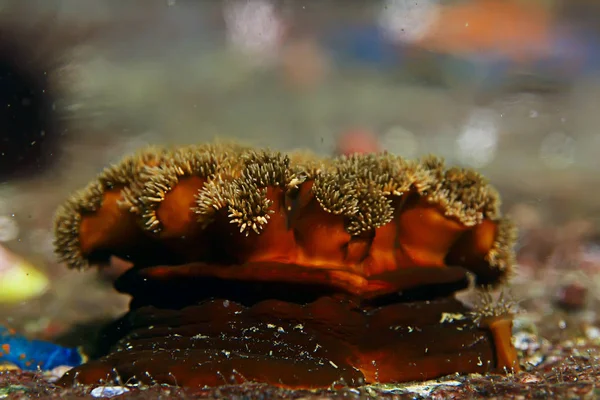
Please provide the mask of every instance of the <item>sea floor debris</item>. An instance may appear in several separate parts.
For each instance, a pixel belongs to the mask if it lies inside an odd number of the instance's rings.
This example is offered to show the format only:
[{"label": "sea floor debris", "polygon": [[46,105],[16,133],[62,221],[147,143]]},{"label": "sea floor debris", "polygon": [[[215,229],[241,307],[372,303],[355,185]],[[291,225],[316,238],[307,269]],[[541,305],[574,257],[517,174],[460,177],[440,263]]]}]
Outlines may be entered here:
[{"label": "sea floor debris", "polygon": [[[119,396],[120,399],[152,399],[156,398],[189,399],[219,399],[223,398],[240,399],[251,398],[274,399],[284,398],[295,399],[363,399],[367,398],[400,399],[454,399],[523,398],[527,399],[560,398],[597,398],[600,394],[597,383],[600,378],[600,343],[597,339],[591,340],[571,332],[569,339],[553,341],[544,340],[544,346],[532,346],[521,351],[523,356],[536,354],[541,362],[529,366],[522,373],[505,375],[484,375],[450,376],[432,381],[418,383],[412,382],[396,385],[378,384],[354,388],[338,388],[334,390],[290,390],[262,384],[249,384],[225,385],[207,389],[185,389],[180,387],[159,385],[143,386],[135,385],[126,387],[130,390]],[[56,398],[93,399],[92,391],[103,386],[98,385],[63,387],[54,385],[41,373],[8,371],[0,373],[0,398],[15,399],[23,398],[52,399]],[[547,331],[556,329],[554,317],[539,322],[540,336]],[[568,315],[566,325],[577,325],[579,317]],[[535,343],[543,340],[535,334]]]}]

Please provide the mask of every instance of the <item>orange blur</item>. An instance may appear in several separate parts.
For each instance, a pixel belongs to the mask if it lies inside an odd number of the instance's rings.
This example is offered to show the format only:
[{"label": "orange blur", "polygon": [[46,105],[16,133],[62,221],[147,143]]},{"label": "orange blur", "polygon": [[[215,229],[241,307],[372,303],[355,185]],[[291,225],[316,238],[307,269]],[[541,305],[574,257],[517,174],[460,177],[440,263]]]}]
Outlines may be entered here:
[{"label": "orange blur", "polygon": [[471,0],[450,5],[438,6],[438,18],[425,36],[415,44],[417,47],[443,54],[464,55],[471,55],[479,53],[492,53],[498,56],[506,58],[518,63],[526,63],[534,60],[550,48],[554,18],[550,9],[538,3],[513,0]]}]

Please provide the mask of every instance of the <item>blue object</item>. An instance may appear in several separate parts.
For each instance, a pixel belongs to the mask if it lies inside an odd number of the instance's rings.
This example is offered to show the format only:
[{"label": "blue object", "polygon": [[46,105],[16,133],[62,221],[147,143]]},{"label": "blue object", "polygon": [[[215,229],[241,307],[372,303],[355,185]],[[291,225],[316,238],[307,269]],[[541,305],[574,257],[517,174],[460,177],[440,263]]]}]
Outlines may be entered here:
[{"label": "blue object", "polygon": [[15,365],[23,370],[50,370],[59,366],[70,366],[75,367],[85,362],[87,358],[79,348],[70,348],[61,346],[50,342],[38,340],[31,340],[21,335],[16,334],[13,330],[0,326],[0,363],[4,362]]},{"label": "blue object", "polygon": [[360,64],[377,67],[386,67],[395,66],[400,63],[400,52],[393,44],[386,39],[382,31],[376,25],[354,25],[354,26],[332,27],[326,35],[324,42],[325,46],[329,51],[337,62],[343,64]]}]

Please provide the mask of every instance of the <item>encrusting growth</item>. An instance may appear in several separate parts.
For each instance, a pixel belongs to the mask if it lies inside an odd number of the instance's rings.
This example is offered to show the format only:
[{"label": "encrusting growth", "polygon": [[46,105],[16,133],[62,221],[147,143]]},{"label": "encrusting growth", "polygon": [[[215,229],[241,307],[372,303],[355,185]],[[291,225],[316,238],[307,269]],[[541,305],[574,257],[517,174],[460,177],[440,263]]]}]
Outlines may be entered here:
[{"label": "encrusting growth", "polygon": [[[221,212],[245,235],[260,234],[275,214],[279,214],[296,238],[305,237],[301,223],[315,218],[321,212],[335,216],[344,229],[335,235],[347,235],[346,242],[365,235],[375,241],[365,247],[382,245],[384,235],[389,238],[386,251],[398,253],[391,265],[382,265],[367,252],[351,268],[363,270],[363,275],[417,265],[429,267],[446,265],[448,256],[455,260],[456,246],[466,241],[482,224],[492,233],[485,236],[492,241],[477,244],[477,250],[469,243],[460,256],[477,258],[470,263],[482,262],[508,272],[511,264],[513,238],[506,221],[499,218],[499,202],[497,194],[478,173],[467,169],[445,168],[442,161],[433,157],[419,161],[409,161],[387,153],[345,156],[323,161],[319,170],[303,171],[301,164],[295,166],[287,155],[227,144],[223,145],[188,146],[178,149],[141,152],[106,170],[82,193],[74,195],[56,216],[56,247],[60,258],[72,267],[82,267],[94,252],[104,250],[105,244],[127,222],[129,232],[136,229],[136,239],[145,236],[163,238],[190,237],[211,229],[211,223]],[[293,247],[290,253],[279,255],[293,263],[306,258],[308,253],[339,268],[344,268],[345,259],[330,260],[326,244],[306,249],[299,242],[284,247]],[[98,221],[102,229],[85,230],[94,240],[85,237],[82,228],[102,212],[113,215],[114,225]],[[317,202],[321,211],[312,211],[311,198]],[[431,240],[437,240],[438,246],[430,247]],[[262,245],[281,247],[275,242]],[[213,235],[219,235],[219,228],[215,227]],[[314,164],[318,158],[314,156],[310,161]],[[130,226],[134,219],[138,227]],[[78,243],[87,243],[80,249]]]},{"label": "encrusting growth", "polygon": [[55,245],[59,259],[71,267],[80,269],[88,266],[90,260],[99,261],[108,259],[107,254],[113,252],[120,254],[120,249],[125,249],[139,239],[140,235],[133,222],[135,218],[131,211],[139,211],[137,198],[127,196],[129,192],[140,180],[141,172],[148,166],[160,164],[166,158],[167,150],[150,147],[130,156],[126,157],[120,162],[103,170],[95,180],[88,184],[86,188],[75,193],[60,207],[55,216]]},{"label": "encrusting growth", "polygon": [[165,160],[169,153],[166,149],[154,146],[150,146],[122,159],[120,162],[105,169],[100,174],[97,179],[102,186],[107,189],[111,189],[118,186],[124,187],[129,185],[133,181],[139,178],[139,175],[145,166],[157,165]]},{"label": "encrusting growth", "polygon": [[75,193],[57,210],[55,221],[55,235],[54,244],[57,250],[59,261],[63,262],[72,268],[82,269],[87,266],[86,256],[82,252],[79,234],[82,221],[85,215],[92,214],[98,211],[102,203],[104,191],[101,183],[97,182],[91,182],[86,188]]},{"label": "encrusting growth", "polygon": [[[202,188],[207,179],[215,174],[217,167],[216,156],[210,151],[204,151],[192,147],[174,151],[166,161],[159,165],[153,166],[146,165],[139,174],[138,183],[135,188],[130,191],[129,196],[138,200],[139,206],[140,222],[143,228],[154,233],[159,233],[162,229],[161,217],[157,214],[158,208],[171,209],[169,216],[162,219],[172,221],[180,217],[185,217],[186,213],[180,211],[187,206],[178,200],[187,196],[188,198]],[[192,204],[188,201],[187,208],[189,209]],[[172,235],[180,234],[171,231]]]},{"label": "encrusting growth", "polygon": [[485,219],[497,219],[499,215],[499,197],[495,189],[488,185],[486,179],[477,172],[470,169],[453,167],[446,170],[442,159],[431,156],[423,160],[423,164],[435,178],[429,191],[429,201],[440,205],[445,211],[445,215],[459,219],[462,223],[468,226],[473,226],[480,223]]},{"label": "encrusting growth", "polygon": [[512,269],[516,261],[513,249],[512,248],[517,239],[517,231],[516,227],[512,221],[506,218],[502,218],[498,220],[497,229],[492,248],[486,253],[486,260],[491,266],[503,271],[513,272]]},{"label": "encrusting growth", "polygon": [[[55,247],[60,260],[73,269],[106,262],[112,256],[126,259],[134,265],[114,283],[118,290],[133,295],[131,310],[116,330],[119,342],[105,358],[91,362],[66,375],[62,383],[74,377],[81,383],[107,379],[114,372],[143,381],[137,374],[154,372],[153,381],[168,383],[172,374],[187,386],[218,385],[220,376],[241,373],[250,379],[286,387],[326,387],[341,378],[351,385],[435,378],[449,373],[518,370],[518,361],[510,340],[510,315],[494,316],[440,323],[440,317],[447,313],[468,315],[469,309],[453,300],[453,293],[468,286],[470,273],[479,286],[500,286],[513,273],[515,232],[511,221],[501,216],[499,195],[478,172],[468,169],[445,166],[443,160],[432,156],[410,161],[388,153],[353,155],[328,158],[305,152],[285,154],[226,142],[167,149],[148,148],[103,171],[92,183],[69,198],[55,216]],[[158,328],[150,332],[136,322],[138,317]],[[167,331],[190,342],[183,344],[161,334]],[[235,354],[224,358],[213,353],[216,348]],[[185,360],[169,350],[186,348]],[[255,330],[266,323],[282,330]],[[273,349],[275,341],[283,343],[285,348]]]}]

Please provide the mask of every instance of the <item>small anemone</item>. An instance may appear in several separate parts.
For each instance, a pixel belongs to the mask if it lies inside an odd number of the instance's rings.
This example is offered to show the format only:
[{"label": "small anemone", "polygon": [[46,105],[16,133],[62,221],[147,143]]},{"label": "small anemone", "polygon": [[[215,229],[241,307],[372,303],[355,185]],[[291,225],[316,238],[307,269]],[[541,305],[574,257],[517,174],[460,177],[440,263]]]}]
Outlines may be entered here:
[{"label": "small anemone", "polygon": [[59,261],[64,262],[69,268],[82,269],[87,267],[88,263],[81,250],[79,233],[83,215],[95,212],[99,209],[102,204],[104,189],[103,185],[99,181],[95,180],[86,187],[70,196],[59,208],[55,215],[54,222],[54,245],[56,252]]},{"label": "small anemone", "polygon": [[330,173],[323,173],[316,176],[312,187],[312,191],[316,199],[324,210],[335,215],[352,216],[358,212],[358,199],[356,196],[356,190],[352,187],[352,182],[338,175]]},{"label": "small anemone", "polygon": [[357,180],[365,183],[369,182],[374,184],[382,190],[385,195],[389,195],[400,196],[414,187],[420,192],[429,187],[433,182],[432,178],[420,164],[389,153],[383,153],[379,154],[355,154],[347,156],[341,156],[337,165],[337,173],[350,176]]},{"label": "small anemone", "polygon": [[425,169],[418,164],[387,153],[381,154],[355,154],[347,156],[341,156],[335,159],[328,170],[316,176],[312,190],[318,202],[328,212],[348,218],[348,233],[356,235],[373,230],[390,222],[393,217],[394,209],[388,196],[401,196],[415,186],[420,190],[429,187],[431,178]]},{"label": "small anemone", "polygon": [[498,217],[500,203],[499,196],[496,190],[488,184],[487,180],[479,173],[470,169],[454,167],[446,170],[443,159],[433,156],[429,156],[421,160],[421,165],[429,172],[435,181],[428,192],[428,200],[432,203],[438,204],[444,209],[447,216],[454,217],[467,226],[473,226],[480,223],[485,217],[494,219]]},{"label": "small anemone", "polygon": [[349,224],[346,230],[352,235],[358,235],[364,232],[371,231],[392,221],[394,210],[391,204],[391,200],[387,198],[382,190],[376,185],[372,183],[366,183],[356,191],[357,205],[358,211],[349,217]]},{"label": "small anemone", "polygon": [[153,167],[159,165],[170,157],[171,153],[168,149],[154,146],[149,146],[130,156],[126,157],[120,162],[114,166],[106,169],[101,175],[102,179],[110,184],[123,186],[121,194],[122,198],[119,203],[120,207],[133,213],[139,213],[141,206],[140,199],[136,194],[141,188],[140,177],[144,172],[147,167]]},{"label": "small anemone", "polygon": [[243,159],[245,154],[249,153],[254,151],[253,147],[232,141],[218,140],[212,143],[200,145],[193,145],[188,147],[194,147],[196,152],[208,152],[212,154],[218,167],[215,173],[224,179],[231,179],[239,177],[244,167],[244,163]]},{"label": "small anemone", "polygon": [[270,217],[272,212],[269,208],[273,202],[267,198],[267,189],[259,187],[255,182],[241,178],[229,182],[218,178],[207,182],[197,195],[194,211],[200,224],[205,227],[214,221],[214,217],[218,211],[226,209],[231,222],[237,224],[241,232],[248,236],[251,231],[259,233]]},{"label": "small anemone", "polygon": [[197,221],[204,227],[208,226],[214,219],[215,214],[219,211],[227,207],[233,196],[233,188],[230,181],[226,181],[220,175],[214,179],[209,180],[205,183],[202,189],[198,192],[193,210],[197,217]]},{"label": "small anemone", "polygon": [[248,151],[241,154],[241,164],[243,165],[237,178],[229,180],[224,179],[219,175],[218,179],[209,180],[197,194],[194,210],[200,223],[205,226],[212,222],[217,211],[227,209],[230,220],[239,226],[241,233],[248,235],[252,231],[258,234],[270,218],[272,201],[267,196],[267,187],[279,187],[283,189],[287,188],[297,179],[289,167],[289,158],[279,153],[267,151]]},{"label": "small anemone", "polygon": [[110,189],[120,186],[124,187],[127,186],[138,177],[144,166],[149,165],[156,165],[166,158],[168,152],[166,149],[156,146],[149,146],[131,155],[127,156],[117,163],[106,168],[99,174],[98,179],[101,184]]},{"label": "small anemone", "polygon": [[242,159],[244,164],[244,168],[241,172],[242,179],[252,182],[262,188],[269,186],[276,186],[285,188],[292,179],[292,173],[290,169],[290,161],[289,157],[278,152],[264,151],[251,151],[242,155]]},{"label": "small anemone", "polygon": [[445,160],[441,157],[431,154],[430,154],[421,158],[419,163],[424,169],[430,173],[433,179],[439,181],[443,180],[446,168],[445,164]]},{"label": "small anemone", "polygon": [[493,267],[497,268],[502,271],[511,271],[514,264],[515,266],[515,254],[513,250],[513,244],[516,243],[517,237],[517,229],[514,223],[510,219],[503,217],[498,220],[497,232],[493,247],[486,256],[486,261]]},{"label": "small anemone", "polygon": [[158,166],[145,166],[139,175],[136,187],[131,189],[129,196],[136,198],[139,205],[139,214],[141,218],[141,223],[144,228],[157,234],[161,229],[161,222],[156,213],[158,208],[167,196],[183,178],[190,177],[208,178],[214,175],[217,169],[217,164],[213,152],[198,151],[194,148],[183,148],[172,153],[171,158]]},{"label": "small anemone", "polygon": [[511,295],[505,290],[501,290],[497,298],[494,295],[491,287],[486,287],[481,289],[478,289],[476,293],[477,297],[473,311],[469,314],[476,324],[481,324],[484,320],[511,316],[517,312],[518,308],[517,303],[513,300]]},{"label": "small anemone", "polygon": [[238,225],[240,232],[248,236],[252,230],[258,235],[270,219],[270,215],[274,212],[270,208],[273,201],[267,198],[267,189],[259,187],[256,183],[245,179],[238,179],[233,182],[232,196],[229,201],[228,208],[230,222]]}]

